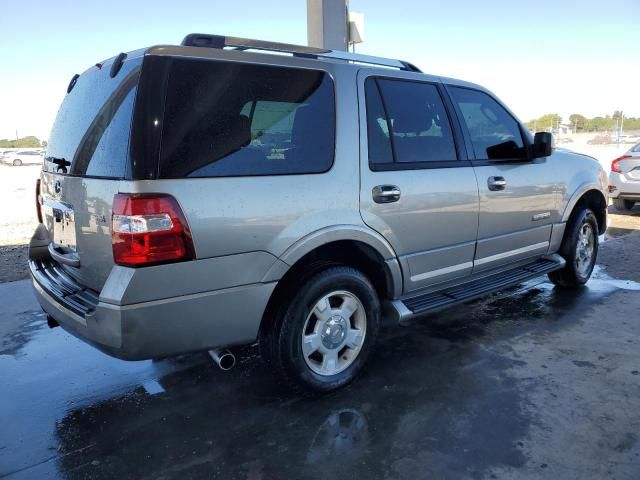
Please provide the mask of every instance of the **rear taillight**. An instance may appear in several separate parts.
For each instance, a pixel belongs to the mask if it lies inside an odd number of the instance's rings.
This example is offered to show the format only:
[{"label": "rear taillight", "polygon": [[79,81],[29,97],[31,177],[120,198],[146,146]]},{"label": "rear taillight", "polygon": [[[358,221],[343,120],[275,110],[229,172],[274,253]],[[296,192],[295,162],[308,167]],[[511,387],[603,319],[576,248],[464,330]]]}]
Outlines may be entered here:
[{"label": "rear taillight", "polygon": [[36,182],[35,197],[37,218],[39,223],[43,223],[42,213],[41,206],[41,195],[40,191],[41,185],[41,180],[39,177]]},{"label": "rear taillight", "polygon": [[119,265],[135,267],[195,259],[193,244],[190,231],[184,215],[176,200],[172,196],[164,194],[115,194],[112,213],[112,244],[114,260]]},{"label": "rear taillight", "polygon": [[612,161],[611,166],[611,171],[617,173],[622,173],[622,172],[619,167],[619,163],[623,160],[630,158],[633,158],[629,155],[624,155],[622,156],[617,158]]}]

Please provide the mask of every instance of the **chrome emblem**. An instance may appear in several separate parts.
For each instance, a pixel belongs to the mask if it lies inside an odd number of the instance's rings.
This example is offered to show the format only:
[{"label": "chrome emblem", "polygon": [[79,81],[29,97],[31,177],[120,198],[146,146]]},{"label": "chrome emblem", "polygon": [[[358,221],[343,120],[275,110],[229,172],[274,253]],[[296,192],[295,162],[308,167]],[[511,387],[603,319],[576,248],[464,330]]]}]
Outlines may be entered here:
[{"label": "chrome emblem", "polygon": [[532,220],[534,221],[537,221],[549,218],[551,215],[551,213],[549,212],[545,212],[537,214],[536,214],[532,216]]},{"label": "chrome emblem", "polygon": [[59,180],[56,180],[54,184],[54,190],[56,193],[60,193],[61,191],[61,184]]}]

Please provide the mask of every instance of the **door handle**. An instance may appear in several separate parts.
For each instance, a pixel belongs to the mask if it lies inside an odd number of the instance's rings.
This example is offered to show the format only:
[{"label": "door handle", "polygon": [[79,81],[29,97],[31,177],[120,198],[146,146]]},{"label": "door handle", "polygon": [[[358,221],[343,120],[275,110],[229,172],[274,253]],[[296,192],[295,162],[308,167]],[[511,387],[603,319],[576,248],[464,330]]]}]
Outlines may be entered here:
[{"label": "door handle", "polygon": [[504,190],[507,184],[505,179],[501,176],[492,176],[488,178],[488,186],[489,190],[494,191]]},{"label": "door handle", "polygon": [[379,185],[374,187],[372,191],[372,195],[374,202],[379,203],[390,203],[398,201],[400,198],[401,193],[400,189],[396,186],[392,185]]}]

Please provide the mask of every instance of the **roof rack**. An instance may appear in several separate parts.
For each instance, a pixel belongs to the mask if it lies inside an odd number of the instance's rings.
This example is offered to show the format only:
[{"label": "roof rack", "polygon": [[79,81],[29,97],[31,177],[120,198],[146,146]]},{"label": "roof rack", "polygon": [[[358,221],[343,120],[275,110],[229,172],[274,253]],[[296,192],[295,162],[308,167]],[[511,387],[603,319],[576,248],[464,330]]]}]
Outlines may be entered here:
[{"label": "roof rack", "polygon": [[213,48],[219,49],[230,48],[237,50],[260,50],[264,51],[288,53],[294,56],[309,58],[323,58],[341,60],[357,63],[384,66],[415,72],[422,71],[409,62],[398,60],[334,50],[283,43],[217,35],[192,33],[187,35],[182,41],[181,46],[189,46]]}]

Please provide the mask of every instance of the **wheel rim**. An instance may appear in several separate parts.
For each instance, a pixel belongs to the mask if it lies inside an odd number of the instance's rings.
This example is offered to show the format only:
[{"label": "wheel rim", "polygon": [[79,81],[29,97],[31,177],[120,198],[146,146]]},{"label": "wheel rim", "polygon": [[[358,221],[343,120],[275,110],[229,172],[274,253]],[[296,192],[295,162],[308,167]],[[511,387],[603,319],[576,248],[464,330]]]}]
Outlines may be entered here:
[{"label": "wheel rim", "polygon": [[320,375],[329,376],[342,372],[355,361],[363,346],[366,334],[367,318],[363,304],[355,295],[347,291],[334,291],[319,299],[314,305],[306,319],[302,333],[302,353],[307,366],[314,372]]},{"label": "wheel rim", "polygon": [[575,257],[576,269],[581,276],[586,276],[589,272],[594,257],[595,245],[595,235],[592,226],[585,222],[580,228],[576,248],[576,253]]}]

